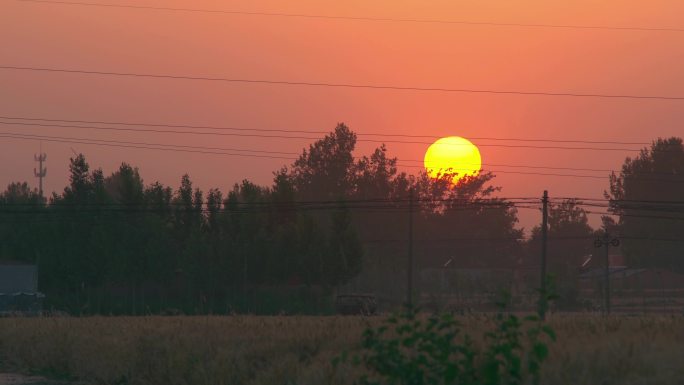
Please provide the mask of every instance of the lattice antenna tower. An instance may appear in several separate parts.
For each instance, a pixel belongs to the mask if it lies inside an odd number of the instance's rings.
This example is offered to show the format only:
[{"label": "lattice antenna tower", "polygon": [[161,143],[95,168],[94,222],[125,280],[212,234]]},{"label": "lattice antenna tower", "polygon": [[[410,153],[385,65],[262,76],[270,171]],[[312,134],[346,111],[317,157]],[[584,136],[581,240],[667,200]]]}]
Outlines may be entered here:
[{"label": "lattice antenna tower", "polygon": [[47,154],[42,152],[42,145],[41,148],[41,153],[34,155],[34,160],[39,163],[38,169],[34,169],[34,174],[39,180],[39,193],[42,198],[44,198],[43,193],[43,180],[47,174],[47,169],[43,165],[47,158]]}]

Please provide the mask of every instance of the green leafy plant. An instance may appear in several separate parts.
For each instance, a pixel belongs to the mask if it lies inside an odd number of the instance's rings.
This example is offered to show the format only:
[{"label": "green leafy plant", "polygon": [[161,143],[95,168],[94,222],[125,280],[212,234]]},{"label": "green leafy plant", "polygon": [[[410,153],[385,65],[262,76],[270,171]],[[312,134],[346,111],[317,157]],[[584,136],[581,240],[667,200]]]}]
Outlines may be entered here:
[{"label": "green leafy plant", "polygon": [[[501,311],[489,320],[493,325],[485,333],[481,343],[477,344],[471,336],[462,332],[462,325],[449,314],[436,314],[426,317],[421,315],[418,310],[409,308],[399,314],[387,318],[380,326],[368,328],[363,334],[360,354],[354,357],[354,364],[365,367],[365,372],[356,383],[363,385],[520,385],[530,383],[539,384],[542,363],[548,356],[547,340],[555,341],[555,332],[535,316],[521,318],[513,314],[507,314]],[[334,364],[347,360],[346,354],[335,359]]]}]

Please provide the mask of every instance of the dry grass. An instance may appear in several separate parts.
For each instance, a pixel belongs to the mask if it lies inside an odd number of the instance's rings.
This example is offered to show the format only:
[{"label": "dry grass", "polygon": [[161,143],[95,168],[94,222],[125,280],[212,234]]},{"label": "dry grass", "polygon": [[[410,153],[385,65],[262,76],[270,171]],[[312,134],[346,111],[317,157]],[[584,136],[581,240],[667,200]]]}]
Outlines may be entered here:
[{"label": "dry grass", "polygon": [[[363,330],[369,323],[377,323],[379,319],[366,319],[358,317],[267,317],[236,316],[232,317],[166,317],[16,318],[0,319],[0,358],[4,367],[29,372],[45,373],[52,376],[78,378],[94,384],[230,384],[297,385],[351,384],[356,368],[342,367],[335,371],[330,363],[332,358],[343,350],[355,350]],[[544,367],[544,384],[621,384],[680,384],[684,375],[684,317],[608,318],[558,315],[549,320],[558,333],[559,341],[552,347],[550,360]],[[487,322],[482,319],[469,317],[462,320],[471,335],[480,335]]]}]

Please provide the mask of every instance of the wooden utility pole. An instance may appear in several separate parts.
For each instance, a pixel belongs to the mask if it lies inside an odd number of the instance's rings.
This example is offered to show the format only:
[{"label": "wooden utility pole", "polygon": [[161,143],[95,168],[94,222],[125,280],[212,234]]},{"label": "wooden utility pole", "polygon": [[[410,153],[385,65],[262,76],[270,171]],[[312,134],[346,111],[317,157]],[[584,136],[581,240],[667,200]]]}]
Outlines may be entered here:
[{"label": "wooden utility pole", "polygon": [[610,261],[609,257],[610,245],[610,234],[606,231],[604,236],[605,254],[605,268],[604,272],[605,292],[605,310],[606,314],[610,314]]},{"label": "wooden utility pole", "polygon": [[539,317],[544,321],[547,308],[546,268],[547,252],[548,230],[548,191],[544,190],[542,201],[542,225],[541,230],[542,242],[540,274],[540,286],[539,311]]},{"label": "wooden utility pole", "polygon": [[413,307],[413,221],[414,191],[412,186],[409,191],[409,209],[408,244],[408,252],[407,275],[407,295],[406,302],[408,307]]}]

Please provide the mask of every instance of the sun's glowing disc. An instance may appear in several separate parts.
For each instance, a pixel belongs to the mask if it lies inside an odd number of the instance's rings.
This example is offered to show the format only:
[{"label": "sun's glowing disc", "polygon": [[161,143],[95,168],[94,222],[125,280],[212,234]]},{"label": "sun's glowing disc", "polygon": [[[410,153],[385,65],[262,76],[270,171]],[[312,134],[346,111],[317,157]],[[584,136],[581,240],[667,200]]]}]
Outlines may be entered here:
[{"label": "sun's glowing disc", "polygon": [[475,176],[480,172],[482,163],[479,149],[471,142],[465,138],[454,136],[440,138],[432,144],[426,151],[424,159],[424,166],[429,177],[433,178],[437,178],[447,173],[454,173],[452,183],[455,184],[460,180],[467,176]]}]

